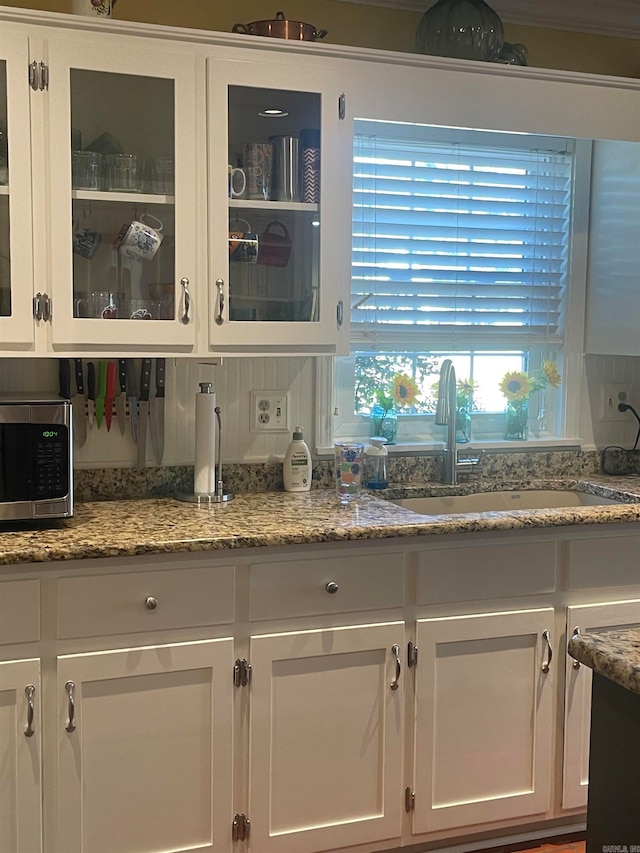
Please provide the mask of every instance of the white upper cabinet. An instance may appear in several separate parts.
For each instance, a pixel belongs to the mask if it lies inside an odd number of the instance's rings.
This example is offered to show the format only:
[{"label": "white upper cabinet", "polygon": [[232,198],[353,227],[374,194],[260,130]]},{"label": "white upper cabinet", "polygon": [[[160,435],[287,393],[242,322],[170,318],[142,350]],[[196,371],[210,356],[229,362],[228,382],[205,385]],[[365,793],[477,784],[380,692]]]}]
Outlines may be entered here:
[{"label": "white upper cabinet", "polygon": [[209,239],[209,298],[208,343],[210,351],[233,349],[268,352],[283,351],[335,352],[346,317],[338,283],[345,280],[349,262],[349,232],[340,218],[349,208],[341,177],[341,165],[349,163],[350,148],[339,113],[344,100],[336,71],[314,60],[301,64],[300,57],[281,57],[266,63],[264,52],[245,62],[233,51],[226,59],[208,59]]},{"label": "white upper cabinet", "polygon": [[194,307],[190,300],[195,278],[198,220],[195,204],[196,170],[196,65],[194,55],[168,44],[124,37],[76,34],[46,39],[49,70],[49,90],[43,95],[49,135],[48,156],[52,310],[51,341],[54,348],[88,347],[130,349],[145,347],[189,354],[195,344]]},{"label": "white upper cabinet", "polygon": [[[0,344],[3,350],[23,351],[34,344],[34,324],[32,314],[33,280],[32,233],[31,147],[30,142],[29,87],[27,81],[27,70],[29,62],[28,40],[25,35],[3,24],[0,34]],[[45,227],[41,223],[40,238],[45,239]]]}]

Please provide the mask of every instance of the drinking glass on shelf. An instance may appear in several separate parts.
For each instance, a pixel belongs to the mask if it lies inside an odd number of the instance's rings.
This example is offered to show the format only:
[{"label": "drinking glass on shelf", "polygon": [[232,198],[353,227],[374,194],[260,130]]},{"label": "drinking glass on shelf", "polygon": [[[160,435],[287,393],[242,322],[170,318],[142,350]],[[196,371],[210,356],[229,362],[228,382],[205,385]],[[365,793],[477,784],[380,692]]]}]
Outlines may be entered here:
[{"label": "drinking glass on shelf", "polygon": [[139,185],[137,159],[136,154],[108,154],[105,158],[105,187],[106,191],[134,192],[139,190]]},{"label": "drinking glass on shelf", "polygon": [[102,157],[100,153],[89,151],[72,151],[72,187],[76,189],[99,190],[100,184]]}]

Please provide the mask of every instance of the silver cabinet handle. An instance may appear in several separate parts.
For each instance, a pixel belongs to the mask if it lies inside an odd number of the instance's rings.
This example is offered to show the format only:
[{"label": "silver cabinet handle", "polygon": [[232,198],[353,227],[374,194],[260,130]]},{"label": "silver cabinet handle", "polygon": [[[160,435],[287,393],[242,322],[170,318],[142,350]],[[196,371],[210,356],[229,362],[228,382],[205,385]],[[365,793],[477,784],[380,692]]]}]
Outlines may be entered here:
[{"label": "silver cabinet handle", "polygon": [[397,690],[399,686],[399,681],[401,673],[400,647],[398,644],[394,644],[391,649],[392,653],[395,658],[395,665],[396,671],[394,680],[390,683],[391,690]]},{"label": "silver cabinet handle", "polygon": [[325,589],[328,594],[335,594],[337,593],[339,589],[339,585],[335,582],[331,581],[326,584]]},{"label": "silver cabinet handle", "polygon": [[219,278],[215,283],[217,288],[216,301],[216,310],[214,319],[215,319],[216,324],[221,325],[224,321],[224,312],[225,308],[224,293],[224,280]]},{"label": "silver cabinet handle", "polygon": [[145,607],[151,611],[155,610],[158,606],[158,602],[156,598],[152,596],[148,596],[145,600]]},{"label": "silver cabinet handle", "polygon": [[65,728],[67,732],[71,732],[75,731],[76,727],[74,719],[75,717],[75,702],[74,698],[75,682],[69,681],[65,684],[65,688],[68,698],[68,722]]},{"label": "silver cabinet handle", "polygon": [[[577,637],[581,635],[581,628],[577,625],[573,630],[572,637]],[[578,670],[580,667],[580,662],[574,659],[573,660],[572,665],[575,670]]]},{"label": "silver cabinet handle", "polygon": [[46,322],[50,322],[52,315],[52,301],[48,294],[44,293],[43,295],[42,321]]},{"label": "silver cabinet handle", "polygon": [[29,84],[34,91],[37,91],[39,86],[38,75],[38,63],[34,60],[28,65]]},{"label": "silver cabinet handle", "polygon": [[336,311],[336,319],[338,328],[342,327],[344,320],[344,307],[343,300],[339,300],[337,304]]},{"label": "silver cabinet handle", "polygon": [[39,64],[39,89],[42,90],[48,89],[49,85],[49,68],[42,60]]},{"label": "silver cabinet handle", "polygon": [[43,297],[42,293],[38,292],[33,298],[33,314],[36,321],[41,321],[43,317],[42,302]]},{"label": "silver cabinet handle", "polygon": [[542,639],[546,642],[548,651],[547,658],[542,664],[542,670],[545,674],[549,672],[553,654],[550,637],[550,633],[548,630],[544,630],[542,634]]},{"label": "silver cabinet handle", "polygon": [[35,731],[33,726],[34,716],[34,695],[36,689],[34,685],[30,684],[25,687],[25,694],[27,698],[27,724],[24,733],[27,738],[32,737]]},{"label": "silver cabinet handle", "polygon": [[189,278],[183,277],[180,282],[183,289],[184,309],[181,319],[182,324],[189,324],[190,320],[191,299],[189,289]]}]

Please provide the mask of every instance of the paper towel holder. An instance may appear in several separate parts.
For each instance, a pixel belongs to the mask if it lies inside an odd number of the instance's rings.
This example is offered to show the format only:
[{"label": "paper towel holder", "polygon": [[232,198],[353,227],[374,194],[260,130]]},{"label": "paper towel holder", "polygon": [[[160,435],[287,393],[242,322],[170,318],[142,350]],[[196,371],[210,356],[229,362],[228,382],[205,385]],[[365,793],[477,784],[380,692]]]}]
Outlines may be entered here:
[{"label": "paper towel holder", "polygon": [[[215,491],[211,493],[180,493],[176,495],[177,499],[193,503],[204,506],[221,503],[226,503],[234,499],[235,496],[233,492],[225,492],[222,474],[222,432],[221,409],[219,406],[215,406],[214,410],[216,417],[218,429],[217,442],[216,465],[216,476],[215,474],[216,486]],[[211,383],[200,383],[201,391],[205,393],[209,392],[211,387]]]}]

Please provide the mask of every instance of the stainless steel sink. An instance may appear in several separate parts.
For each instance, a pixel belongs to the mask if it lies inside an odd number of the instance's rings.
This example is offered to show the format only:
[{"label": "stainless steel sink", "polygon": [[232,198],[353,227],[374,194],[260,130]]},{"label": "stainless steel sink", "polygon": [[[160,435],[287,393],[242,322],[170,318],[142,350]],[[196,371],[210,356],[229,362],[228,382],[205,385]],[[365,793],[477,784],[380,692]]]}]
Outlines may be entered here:
[{"label": "stainless steel sink", "polygon": [[456,496],[420,497],[397,500],[394,503],[420,514],[433,515],[516,510],[521,509],[539,509],[562,508],[619,504],[617,500],[582,492],[566,490],[505,490],[499,491]]}]

